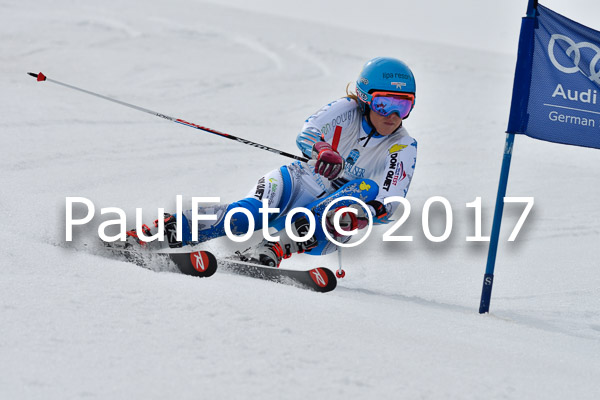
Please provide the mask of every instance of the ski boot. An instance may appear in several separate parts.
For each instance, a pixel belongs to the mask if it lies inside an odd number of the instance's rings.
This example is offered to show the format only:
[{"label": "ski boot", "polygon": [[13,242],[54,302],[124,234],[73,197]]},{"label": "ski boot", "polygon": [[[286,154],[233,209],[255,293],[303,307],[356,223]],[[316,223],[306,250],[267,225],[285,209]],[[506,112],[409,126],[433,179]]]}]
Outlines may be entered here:
[{"label": "ski boot", "polygon": [[[303,253],[316,247],[318,243],[314,236],[303,242],[296,242],[290,238],[284,229],[276,233],[280,236],[280,241],[276,242],[264,240],[259,243],[253,248],[248,249],[244,253],[235,252],[242,261],[252,262],[277,268],[279,267],[283,259],[290,258],[293,253]],[[309,223],[307,217],[301,217],[291,224],[291,226],[296,236],[303,237],[309,232]]]},{"label": "ski boot", "polygon": [[[111,247],[116,247],[115,244],[120,243],[124,249],[134,249],[157,250],[164,247],[163,242],[156,240],[148,242],[141,240],[136,229],[132,229],[126,232],[126,242],[114,242]],[[177,240],[176,230],[177,226],[177,222],[175,217],[168,213],[164,213],[164,234],[169,247],[172,248],[178,248],[182,247],[182,242]],[[159,221],[158,219],[154,221],[151,227],[145,224],[142,225],[141,229],[144,236],[149,237],[155,235],[158,231]]]}]

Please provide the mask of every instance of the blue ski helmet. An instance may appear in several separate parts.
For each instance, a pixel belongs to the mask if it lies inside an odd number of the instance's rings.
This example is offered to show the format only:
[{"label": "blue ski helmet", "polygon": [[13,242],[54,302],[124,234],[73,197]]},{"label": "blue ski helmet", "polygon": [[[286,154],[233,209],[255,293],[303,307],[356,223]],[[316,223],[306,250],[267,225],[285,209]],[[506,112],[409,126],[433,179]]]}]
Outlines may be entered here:
[{"label": "blue ski helmet", "polygon": [[[397,59],[388,57],[377,57],[367,62],[364,66],[357,80],[356,85],[357,95],[361,109],[365,114],[369,111],[368,94],[378,91],[386,92],[409,93],[414,95],[416,100],[416,85],[413,73],[409,67],[403,62]],[[414,101],[411,109],[414,108]]]}]

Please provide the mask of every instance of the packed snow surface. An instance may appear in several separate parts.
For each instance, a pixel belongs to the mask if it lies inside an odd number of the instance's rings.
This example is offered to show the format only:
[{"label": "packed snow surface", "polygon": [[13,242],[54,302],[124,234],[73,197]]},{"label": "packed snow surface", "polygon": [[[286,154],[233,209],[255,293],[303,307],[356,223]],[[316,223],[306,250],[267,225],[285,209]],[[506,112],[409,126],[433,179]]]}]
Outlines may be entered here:
[{"label": "packed snow surface", "polygon": [[[0,2],[1,94],[0,206],[2,210],[0,292],[0,399],[133,398],[311,399],[597,399],[600,395],[600,274],[597,250],[600,239],[599,152],[516,137],[507,196],[534,197],[535,205],[515,242],[506,241],[525,205],[506,205],[490,315],[477,314],[488,242],[466,242],[475,231],[475,209],[465,205],[482,197],[483,235],[489,235],[505,136],[516,55],[425,41],[405,40],[399,35],[355,29],[360,20],[334,24],[194,1],[100,2],[6,0]],[[176,196],[219,196],[224,203],[242,198],[262,174],[290,160],[46,82],[38,83],[25,72],[44,72],[48,77],[296,154],[295,138],[305,118],[321,106],[344,95],[346,84],[355,80],[365,60],[381,55],[401,58],[411,66],[418,80],[417,105],[405,125],[420,144],[416,170],[409,194],[411,214],[396,235],[413,235],[413,242],[382,242],[387,226],[376,227],[366,243],[343,251],[345,275],[334,292],[321,294],[220,272],[208,279],[193,278],[156,267],[153,271],[97,255],[86,246],[96,238],[103,207],[118,207],[126,211],[130,225],[135,222],[135,208],[143,208],[145,222],[155,220],[159,206],[172,211]],[[422,225],[423,204],[434,195],[450,201],[453,220],[451,238],[438,244],[426,239]],[[74,229],[75,241],[65,242],[65,197],[87,197],[97,206],[91,224]],[[283,262],[288,268],[338,267],[337,254],[318,258],[299,254]],[[429,211],[430,232],[438,237],[445,231],[445,209],[437,202]],[[225,239],[207,246],[221,256],[233,248]]]}]

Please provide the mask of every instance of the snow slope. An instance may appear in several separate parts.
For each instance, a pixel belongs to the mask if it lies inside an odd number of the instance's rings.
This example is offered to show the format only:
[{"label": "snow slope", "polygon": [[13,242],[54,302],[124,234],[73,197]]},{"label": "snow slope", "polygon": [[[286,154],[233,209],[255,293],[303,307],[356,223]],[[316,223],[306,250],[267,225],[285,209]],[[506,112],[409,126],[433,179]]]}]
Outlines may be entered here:
[{"label": "snow slope", "polygon": [[[0,204],[2,211],[0,294],[0,398],[166,398],[291,399],[318,398],[595,399],[600,394],[600,314],[598,257],[594,254],[600,239],[598,165],[600,152],[517,137],[507,195],[535,197],[535,207],[515,243],[505,242],[523,206],[506,207],[490,315],[480,316],[477,311],[488,245],[464,240],[474,233],[474,210],[464,205],[482,196],[484,233],[490,230],[511,93],[515,56],[395,38],[326,24],[190,1],[85,4],[67,0],[52,2],[12,1],[0,2],[1,96]],[[173,209],[176,196],[220,196],[225,202],[241,198],[261,174],[288,161],[283,158],[25,76],[29,70],[167,114],[295,153],[295,136],[304,119],[322,105],[341,96],[366,60],[379,54],[403,58],[415,71],[419,87],[417,105],[406,126],[419,143],[419,160],[409,195],[413,213],[399,234],[414,235],[414,242],[383,243],[381,238],[387,227],[377,227],[366,244],[343,252],[347,276],[334,292],[324,295],[222,273],[204,281],[165,271],[155,272],[91,254],[81,244],[96,235],[101,207],[121,207],[134,222],[135,207],[143,207],[145,220],[154,220],[158,207]],[[439,244],[426,240],[421,225],[422,204],[431,196],[444,196],[452,205],[454,223],[451,238]],[[75,229],[75,243],[64,243],[66,196],[83,196],[95,202],[98,215],[88,227]],[[337,255],[324,257],[296,256],[286,262],[290,267],[323,266],[337,268]],[[429,217],[436,236],[443,231],[444,212],[436,206]],[[222,240],[209,246],[218,253],[232,246]]]}]

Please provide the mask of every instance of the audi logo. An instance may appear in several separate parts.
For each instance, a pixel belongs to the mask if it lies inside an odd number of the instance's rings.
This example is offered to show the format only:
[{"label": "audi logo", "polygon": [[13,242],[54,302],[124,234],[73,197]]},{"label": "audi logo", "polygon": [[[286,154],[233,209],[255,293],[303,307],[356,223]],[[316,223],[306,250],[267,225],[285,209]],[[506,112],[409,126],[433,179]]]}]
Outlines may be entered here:
[{"label": "audi logo", "polygon": [[[595,70],[600,58],[600,47],[590,42],[583,42],[577,43],[567,36],[560,34],[553,34],[550,39],[548,46],[548,54],[553,65],[560,71],[564,73],[570,74],[582,71],[579,66],[581,59],[581,48],[587,48],[591,49],[597,54],[591,59],[589,67],[590,76],[587,77],[592,81],[600,85],[600,71]],[[563,66],[556,58],[554,52],[555,43],[560,40],[565,42],[570,46],[565,49],[565,54],[572,60],[573,66]]]}]

